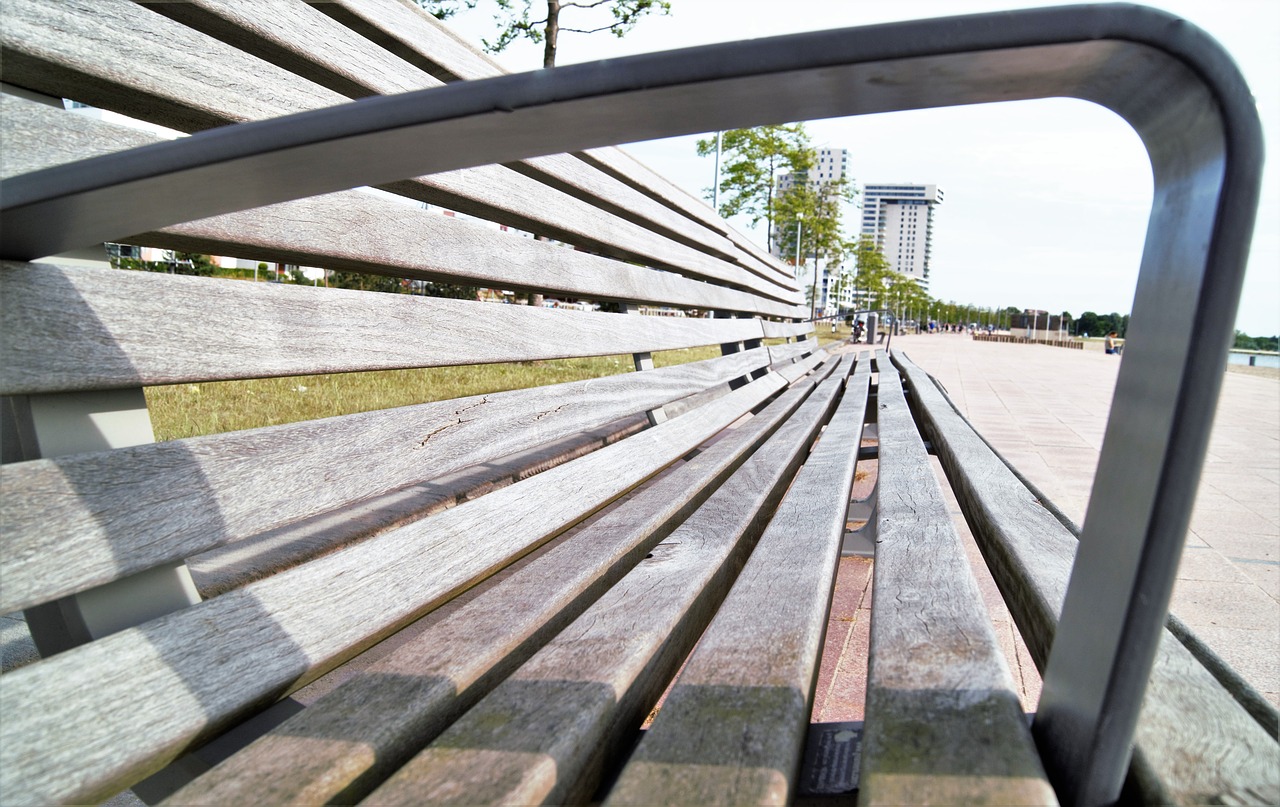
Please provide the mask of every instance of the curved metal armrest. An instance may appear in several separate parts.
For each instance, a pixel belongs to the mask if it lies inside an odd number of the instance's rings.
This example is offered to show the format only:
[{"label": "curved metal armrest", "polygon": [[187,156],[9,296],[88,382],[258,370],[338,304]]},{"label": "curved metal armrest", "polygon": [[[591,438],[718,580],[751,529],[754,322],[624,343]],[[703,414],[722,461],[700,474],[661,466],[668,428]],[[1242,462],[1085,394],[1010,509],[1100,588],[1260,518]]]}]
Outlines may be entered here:
[{"label": "curved metal armrest", "polygon": [[1155,194],[1128,340],[1076,564],[1048,669],[1035,731],[1051,777],[1066,803],[1106,802],[1117,796],[1128,760],[1133,728],[1168,604],[1224,369],[1258,199],[1262,153],[1260,127],[1248,89],[1227,54],[1196,27],[1160,12],[1131,6],[1083,6],[900,23],[711,46],[558,68],[361,101],[275,120],[233,126],[129,152],[21,176],[4,182],[0,257],[30,259],[206,216],[403,177],[652,138],[817,118],[1059,96],[1092,100],[1115,111],[1137,130],[1152,157]]}]

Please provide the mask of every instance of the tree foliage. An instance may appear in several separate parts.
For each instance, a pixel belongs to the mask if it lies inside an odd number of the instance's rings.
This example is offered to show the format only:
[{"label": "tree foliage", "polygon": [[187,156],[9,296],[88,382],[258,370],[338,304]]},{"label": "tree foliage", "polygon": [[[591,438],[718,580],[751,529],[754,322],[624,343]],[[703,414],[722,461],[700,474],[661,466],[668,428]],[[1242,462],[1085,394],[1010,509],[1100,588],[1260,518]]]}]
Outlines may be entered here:
[{"label": "tree foliage", "polygon": [[854,288],[862,294],[867,308],[878,308],[883,307],[890,277],[894,273],[885,257],[875,243],[874,238],[866,235],[860,235],[851,245],[856,268],[853,279]]},{"label": "tree foliage", "polygon": [[795,256],[798,237],[802,265],[809,256],[821,256],[827,266],[839,266],[852,246],[843,233],[843,205],[852,203],[856,192],[847,177],[839,180],[814,185],[801,181],[776,197],[774,206],[778,248],[781,256]]},{"label": "tree foliage", "polygon": [[1233,347],[1237,349],[1248,350],[1268,351],[1275,352],[1280,350],[1280,337],[1275,336],[1265,337],[1261,336],[1255,337],[1249,335],[1242,331],[1236,330]]},{"label": "tree foliage", "polygon": [[1113,330],[1120,336],[1124,336],[1127,329],[1129,316],[1113,312],[1109,314],[1101,315],[1091,311],[1084,311],[1075,322],[1073,330],[1076,335],[1104,336]]},{"label": "tree foliage", "polygon": [[[778,203],[776,189],[778,177],[785,172],[796,174],[807,173],[815,165],[815,152],[810,148],[808,136],[801,123],[732,130],[721,134],[720,214],[726,218],[741,214],[748,217],[753,228],[763,219],[767,224],[767,239],[770,250],[775,243],[774,224],[777,219]],[[715,137],[697,141],[697,154],[707,157],[716,151]]]},{"label": "tree foliage", "polygon": [[[491,53],[501,52],[517,39],[526,39],[544,46],[543,67],[554,67],[557,58],[559,34],[563,32],[588,34],[607,31],[618,37],[624,37],[642,17],[652,14],[666,15],[670,13],[670,0],[545,0],[545,15],[535,20],[534,0],[495,0],[494,20],[500,28],[494,40],[481,39],[485,50]],[[440,19],[448,19],[463,10],[474,9],[480,0],[416,0],[419,6]],[[581,27],[568,27],[562,24],[561,16],[569,9],[578,10],[580,19],[592,19]]]},{"label": "tree foliage", "polygon": [[172,260],[148,261],[126,257],[111,257],[109,263],[115,268],[207,277],[215,275],[218,268],[209,255],[185,252],[172,252]]}]

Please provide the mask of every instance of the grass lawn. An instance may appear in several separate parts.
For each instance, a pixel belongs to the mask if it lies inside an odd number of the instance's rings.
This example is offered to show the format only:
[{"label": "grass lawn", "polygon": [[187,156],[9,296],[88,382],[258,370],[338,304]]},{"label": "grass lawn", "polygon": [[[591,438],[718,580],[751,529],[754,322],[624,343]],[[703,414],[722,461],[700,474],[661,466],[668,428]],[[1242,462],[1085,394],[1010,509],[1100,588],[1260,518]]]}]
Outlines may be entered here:
[{"label": "grass lawn", "polygon": [[[274,378],[150,387],[145,392],[157,441],[170,440],[489,393],[599,377],[634,371],[630,354],[579,359]],[[655,367],[665,367],[719,356],[718,346],[668,351],[654,354]],[[834,335],[825,327],[819,327],[819,344],[848,338],[848,329],[843,327]]]}]

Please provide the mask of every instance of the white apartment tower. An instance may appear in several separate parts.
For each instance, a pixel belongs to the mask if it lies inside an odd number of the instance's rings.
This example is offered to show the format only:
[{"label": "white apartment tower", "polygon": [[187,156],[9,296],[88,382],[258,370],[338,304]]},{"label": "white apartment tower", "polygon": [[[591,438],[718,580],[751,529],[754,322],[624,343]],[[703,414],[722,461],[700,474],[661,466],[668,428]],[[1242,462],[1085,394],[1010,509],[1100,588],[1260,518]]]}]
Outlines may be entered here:
[{"label": "white apartment tower", "polygon": [[[847,149],[825,147],[817,149],[817,158],[814,168],[807,173],[807,181],[812,186],[817,186],[838,181],[846,176],[849,158]],[[788,173],[778,176],[778,193],[784,193],[794,186],[796,179],[792,174]]]},{"label": "white apartment tower", "polygon": [[871,237],[886,259],[891,269],[917,281],[924,290],[928,288],[934,207],[943,202],[944,194],[936,185],[901,184],[867,184],[863,190],[863,213],[861,231],[863,235]]},{"label": "white apartment tower", "polygon": [[[839,181],[847,176],[849,157],[848,149],[824,147],[817,149],[817,157],[813,168],[801,175],[810,187],[816,188]],[[838,271],[836,267],[816,267],[817,262],[812,255],[806,255],[805,273],[797,279],[808,288],[814,287],[814,272],[820,273],[817,282],[817,310],[824,311],[828,308],[828,290],[832,282],[831,272]],[[777,189],[779,194],[784,194],[795,186],[797,179],[795,175],[789,173],[778,176]],[[779,245],[775,244],[772,251],[775,256],[782,257]]]}]

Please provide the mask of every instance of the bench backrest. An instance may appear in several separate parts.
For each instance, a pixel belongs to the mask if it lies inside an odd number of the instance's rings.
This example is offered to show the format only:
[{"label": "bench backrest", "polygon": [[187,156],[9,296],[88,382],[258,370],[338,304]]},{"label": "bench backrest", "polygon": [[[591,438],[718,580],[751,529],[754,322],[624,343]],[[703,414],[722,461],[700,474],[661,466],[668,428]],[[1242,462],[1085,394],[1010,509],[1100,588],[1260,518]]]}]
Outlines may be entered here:
[{"label": "bench backrest", "polygon": [[[760,346],[764,338],[802,335],[810,327],[794,325],[800,296],[789,270],[726,228],[711,211],[617,151],[607,149],[448,173],[387,185],[398,198],[353,191],[208,219],[126,238],[137,245],[571,297],[696,316],[627,316],[336,290],[207,280],[147,273],[8,264],[4,271],[6,348],[3,393],[28,396],[228,379],[653,352],[706,345]],[[399,3],[274,4],[58,4],[17,2],[6,6],[5,83],[186,132],[340,103],[350,98],[436,86],[439,75],[471,77],[497,71],[492,64],[449,36],[429,16]],[[5,569],[5,613],[319,513],[529,446],[490,438],[491,424],[458,441],[449,433],[432,440],[454,446],[373,481],[364,476],[336,497],[307,486],[286,491],[226,491],[244,518],[182,498],[160,456],[201,456],[187,466],[222,497],[227,482],[214,464],[238,455],[237,438],[292,445],[297,436],[217,438],[139,451],[132,489],[95,494],[70,460],[48,471],[76,489],[75,504],[18,555],[34,566]],[[151,135],[6,96],[5,173],[10,175],[138,145]],[[767,349],[680,372],[658,396],[641,397],[620,378],[601,396],[617,403],[538,435],[544,440],[605,423],[755,371],[770,363]],[[157,501],[156,511],[182,510],[181,525],[158,511],[129,524],[84,502]],[[110,549],[51,561],[67,527],[112,540]],[[294,479],[316,478],[312,460],[268,452],[258,458]],[[338,442],[370,429],[368,416],[325,426]],[[145,559],[119,546],[118,534],[135,532],[147,547]],[[385,32],[370,40],[369,19],[391,27],[399,39],[392,53]],[[448,208],[501,226],[443,215],[416,202]],[[313,454],[343,467],[331,445]],[[381,427],[388,436],[399,428],[390,414]],[[540,238],[520,238],[506,228],[519,228]],[[42,558],[58,572],[37,571]],[[511,406],[535,407],[536,397]]]},{"label": "bench backrest", "polygon": [[[248,607],[234,593],[245,584],[451,505],[471,487],[529,475],[663,420],[663,406],[714,398],[774,365],[812,353],[812,343],[785,345],[813,329],[799,322],[801,294],[790,270],[730,228],[706,206],[614,148],[412,178],[117,237],[132,245],[584,300],[613,311],[587,311],[112,270],[102,249],[88,266],[81,254],[0,265],[5,363],[0,378],[6,414],[0,613],[23,611],[45,655],[92,640],[107,653],[145,653],[147,645],[190,646],[189,629],[131,644],[128,628],[220,593],[227,626],[279,632],[289,609]],[[18,1],[5,5],[3,127],[5,178],[174,137],[62,109],[62,98],[183,134],[497,73],[497,68],[418,9],[393,1],[142,4],[126,2],[56,4]],[[308,374],[522,362],[620,354],[626,374],[165,443],[153,443],[143,387]],[[365,597],[369,618],[335,642],[329,627],[258,643],[264,667],[285,656],[294,661],[241,686],[226,678],[202,691],[233,690],[219,708],[171,709],[154,737],[208,736],[264,698],[272,699],[331,668],[634,484],[761,400],[758,389],[661,438],[600,455],[597,486],[574,501],[581,513],[554,512],[530,524],[533,512],[496,500],[487,513],[495,525],[519,512],[527,518],[514,543],[484,542],[434,593],[389,603]],[[49,759],[42,769],[49,799],[109,794],[164,761],[149,749],[114,755],[67,791],[64,772],[77,761]],[[717,345],[724,357],[654,370],[652,353]],[[331,572],[285,585],[299,603],[332,587]],[[139,676],[164,702],[172,672],[139,661]],[[549,480],[544,496],[574,499]]]}]

